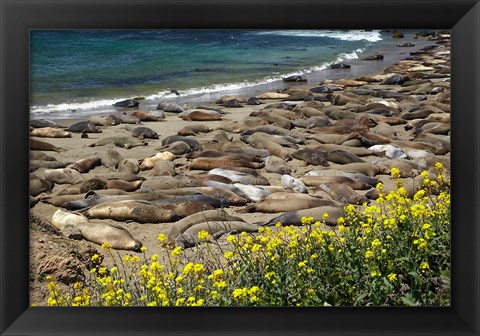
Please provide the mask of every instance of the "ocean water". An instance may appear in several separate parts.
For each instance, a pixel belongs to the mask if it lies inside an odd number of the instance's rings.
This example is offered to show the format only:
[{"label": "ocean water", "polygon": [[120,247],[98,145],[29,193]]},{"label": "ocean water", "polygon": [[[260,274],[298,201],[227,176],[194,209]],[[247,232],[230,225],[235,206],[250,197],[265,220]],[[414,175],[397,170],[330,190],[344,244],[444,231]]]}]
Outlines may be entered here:
[{"label": "ocean water", "polygon": [[179,98],[171,90],[178,90],[182,99],[201,95],[226,92],[278,81],[283,77],[295,74],[307,74],[324,69],[334,62],[353,60],[377,48],[391,34],[379,30],[367,31],[353,30],[347,31],[325,30],[51,30],[46,31],[38,30],[30,32],[30,111],[32,116],[78,115],[112,111],[112,104],[119,100],[141,96],[145,97],[145,104],[152,106],[163,100],[174,100]]}]

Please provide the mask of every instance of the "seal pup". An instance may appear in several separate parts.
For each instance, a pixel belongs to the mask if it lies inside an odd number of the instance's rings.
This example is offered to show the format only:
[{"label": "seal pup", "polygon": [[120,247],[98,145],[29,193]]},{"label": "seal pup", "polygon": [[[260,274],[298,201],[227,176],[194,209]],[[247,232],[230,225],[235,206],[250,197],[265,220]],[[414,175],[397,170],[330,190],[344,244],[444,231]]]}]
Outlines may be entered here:
[{"label": "seal pup", "polygon": [[261,188],[251,185],[247,185],[240,183],[235,183],[232,185],[242,192],[239,196],[243,196],[244,195],[249,199],[254,202],[257,202],[262,200],[270,194],[271,194],[271,192]]},{"label": "seal pup", "polygon": [[398,146],[394,145],[376,145],[369,147],[369,151],[370,150],[376,153],[385,153],[386,157],[391,159],[402,158],[407,158],[407,156],[403,149]]},{"label": "seal pup", "polygon": [[86,179],[78,171],[70,168],[65,168],[61,169],[45,169],[44,174],[46,180],[58,184],[75,184],[83,182]]},{"label": "seal pup", "polygon": [[183,136],[195,135],[199,133],[208,133],[210,130],[209,126],[204,124],[191,124],[193,125],[189,125],[185,126],[177,132],[178,135]]},{"label": "seal pup", "polygon": [[74,227],[68,235],[69,238],[76,239],[81,239],[81,238],[99,245],[106,243],[114,249],[119,250],[124,250],[137,252],[141,251],[142,244],[139,240],[135,239],[129,231],[121,226],[111,223],[106,223],[98,221],[91,222],[85,222],[75,225]]}]

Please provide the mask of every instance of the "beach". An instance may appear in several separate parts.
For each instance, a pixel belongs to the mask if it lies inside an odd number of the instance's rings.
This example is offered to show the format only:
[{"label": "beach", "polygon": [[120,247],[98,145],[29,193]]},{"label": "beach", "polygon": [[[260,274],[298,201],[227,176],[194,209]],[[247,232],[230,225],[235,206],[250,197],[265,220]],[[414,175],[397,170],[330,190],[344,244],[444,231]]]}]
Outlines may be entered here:
[{"label": "beach", "polygon": [[[227,91],[164,99],[139,100],[139,106],[132,108],[110,108],[111,112],[103,112],[97,115],[92,110],[79,117],[74,112],[35,116],[32,120],[49,119],[65,127],[96,117],[129,115],[142,110],[147,116],[154,111],[163,115],[156,121],[143,121],[139,124],[108,125],[108,120],[99,118],[101,133],[71,132],[71,138],[32,137],[61,149],[57,151],[42,150],[57,161],[34,160],[31,170],[31,179],[50,180],[44,173],[49,162],[61,162],[67,170],[82,159],[98,158],[97,163],[80,173],[80,183],[93,179],[108,180],[118,169],[118,164],[105,164],[108,151],[116,151],[122,160],[131,159],[125,169],[133,168],[132,174],[140,178],[140,184],[121,193],[127,201],[129,196],[156,191],[169,198],[194,194],[194,189],[214,185],[221,190],[223,184],[206,184],[211,169],[220,168],[227,170],[239,168],[254,169],[258,176],[246,169],[236,171],[251,181],[260,176],[264,178],[262,183],[243,183],[257,188],[253,194],[233,192],[246,201],[243,205],[200,203],[209,205],[201,209],[222,208],[230,215],[239,217],[248,224],[263,225],[286,211],[262,212],[244,212],[246,208],[261,202],[254,197],[266,198],[259,188],[271,195],[280,192],[305,195],[343,205],[352,204],[360,208],[364,202],[376,203],[374,183],[367,176],[383,183],[386,190],[394,188],[395,184],[391,177],[391,168],[406,168],[400,178],[412,199],[421,171],[434,173],[436,162],[442,163],[448,178],[450,167],[450,118],[449,35],[442,32],[406,40],[399,38],[388,49],[362,56],[383,55],[379,60],[343,60],[352,67],[348,69],[327,69],[302,75],[299,82],[278,81]],[[63,285],[70,285],[89,274],[93,254],[105,254],[100,245],[90,241],[67,238],[71,232],[51,225],[53,215],[60,209],[72,213],[88,209],[67,210],[61,205],[48,203],[72,183],[57,183],[51,179],[44,191],[32,195],[31,214],[34,218],[31,224],[31,304],[46,305],[48,297],[45,276],[50,276]],[[157,254],[160,263],[167,263],[167,256],[156,238],[161,234],[168,234],[181,217],[154,223],[119,219],[113,215],[100,217],[91,214],[89,220],[122,226],[146,248],[144,255],[148,259]],[[177,135],[184,127],[203,124],[202,130],[185,136],[196,141],[200,148],[192,148],[173,154],[174,172],[166,168],[156,176],[154,165],[144,169],[137,168],[145,159],[169,150],[168,144],[161,144],[167,137]],[[313,171],[334,171],[348,173],[362,173],[358,181],[370,181],[369,187],[348,189],[343,195],[335,188],[347,182],[319,182],[306,178]],[[158,139],[132,137],[132,131],[141,125],[158,134]],[[101,144],[102,139],[127,137],[134,147],[109,143]],[[226,161],[209,158],[200,161],[202,151],[216,151],[215,156],[226,155]],[[282,164],[266,164],[267,157],[281,158],[289,173],[279,173]],[[209,242],[195,246],[184,246],[186,253],[193,256]],[[143,255],[138,251],[115,249],[121,259],[127,255]],[[325,156],[323,161],[315,163],[312,152],[298,152],[304,150],[315,150]],[[152,183],[148,189],[140,186],[163,179],[173,182],[157,187]],[[285,174],[305,183],[293,182],[289,185],[281,178]],[[225,243],[228,235],[223,233],[213,245],[220,246]],[[246,100],[258,96],[259,105],[247,105]],[[166,112],[156,106],[162,102],[163,109],[182,108],[176,112]],[[214,181],[232,185],[236,181],[219,178]],[[413,47],[396,47],[403,43],[415,43]],[[336,225],[328,225],[325,229],[336,230]],[[186,213],[190,214],[189,203],[185,202]],[[190,192],[181,192],[181,188],[191,188]],[[222,104],[215,102],[228,95]],[[396,146],[375,149],[371,146]],[[370,164],[360,168],[356,163]],[[122,180],[118,176],[110,180]],[[319,190],[324,183],[328,187]]]}]

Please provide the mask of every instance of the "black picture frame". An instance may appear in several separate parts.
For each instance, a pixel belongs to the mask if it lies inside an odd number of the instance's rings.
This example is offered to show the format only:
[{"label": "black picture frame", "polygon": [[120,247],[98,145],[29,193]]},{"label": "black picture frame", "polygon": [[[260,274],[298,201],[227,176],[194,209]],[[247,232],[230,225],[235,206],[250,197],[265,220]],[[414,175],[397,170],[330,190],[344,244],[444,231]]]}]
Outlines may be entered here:
[{"label": "black picture frame", "polygon": [[[375,1],[371,0],[283,1],[258,0],[254,1],[182,1],[87,1],[50,1],[0,0],[1,43],[0,180],[0,334],[8,335],[250,335],[479,335],[479,283],[479,188],[480,74],[480,3],[470,0],[411,0]],[[256,308],[65,308],[29,307],[28,149],[29,93],[29,30],[34,29],[139,29],[181,28],[338,29],[452,29],[452,156],[452,306],[442,308]]]}]

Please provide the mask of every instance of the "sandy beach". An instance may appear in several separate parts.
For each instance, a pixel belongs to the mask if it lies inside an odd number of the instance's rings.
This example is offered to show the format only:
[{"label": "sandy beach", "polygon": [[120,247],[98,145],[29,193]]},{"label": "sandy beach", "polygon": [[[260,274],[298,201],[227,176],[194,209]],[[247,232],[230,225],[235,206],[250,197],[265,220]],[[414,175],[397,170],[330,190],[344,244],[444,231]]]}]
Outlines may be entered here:
[{"label": "sandy beach", "polygon": [[[187,115],[182,119],[177,112],[164,112],[164,118],[154,121],[143,121],[139,124],[100,125],[101,133],[86,133],[72,132],[69,138],[31,137],[62,149],[62,151],[32,150],[54,157],[56,161],[35,160],[31,170],[31,179],[49,180],[45,173],[47,162],[62,162],[67,169],[80,160],[95,157],[105,160],[108,151],[116,151],[122,159],[130,159],[137,164],[158,153],[168,151],[161,143],[166,137],[176,135],[185,127],[200,124],[208,126],[208,131],[186,136],[199,142],[201,149],[188,149],[190,153],[174,154],[174,174],[179,182],[184,176],[193,188],[206,187],[199,179],[214,168],[231,169],[223,165],[202,169],[190,169],[194,159],[187,157],[193,153],[199,155],[204,151],[216,151],[228,155],[225,145],[229,144],[248,156],[248,150],[270,150],[280,146],[291,177],[307,182],[306,173],[313,171],[332,171],[350,173],[366,173],[363,168],[356,170],[355,162],[369,163],[369,177],[384,183],[385,189],[393,188],[395,184],[390,177],[391,167],[408,167],[402,179],[405,186],[417,183],[416,177],[424,170],[433,172],[435,162],[443,163],[448,177],[450,166],[450,35],[438,34],[415,39],[416,47],[399,47],[384,54],[384,60],[357,60],[350,62],[352,69],[329,69],[321,73],[306,76],[307,82],[285,82],[275,87],[261,86],[237,92],[222,93],[222,96],[231,95],[241,107],[226,107],[214,102],[221,96],[209,96],[210,100],[184,100],[180,97],[177,101],[184,111],[201,111],[201,118],[221,119],[203,121]],[[62,230],[51,225],[52,215],[63,206],[47,203],[72,184],[51,182],[51,187],[32,196],[35,202],[31,206],[31,304],[45,305],[48,297],[45,276],[50,274],[55,280],[67,285],[76,281],[89,272],[91,255],[102,252],[100,245],[89,241],[68,238],[69,230]],[[335,186],[319,191],[320,183],[311,182],[303,193],[282,183],[282,173],[267,171],[266,158],[250,155],[250,159],[238,160],[238,167],[250,167],[253,162],[260,163],[254,171],[268,181],[271,195],[282,190],[341,203],[347,206],[349,198],[334,192]],[[146,258],[158,253],[160,261],[166,259],[156,237],[162,233],[167,235],[178,220],[155,223],[142,223],[132,220],[120,221],[113,218],[89,219],[122,226],[146,248]],[[228,205],[223,208],[229,214],[240,217],[249,224],[264,224],[284,213],[241,212],[247,207],[259,202],[237,194],[245,199],[246,205]],[[79,174],[84,182],[95,178],[107,180],[119,168],[101,163]],[[126,137],[146,144],[127,149],[111,143],[92,147],[95,143],[113,137]],[[154,168],[134,172],[146,184],[154,180],[173,179],[169,174],[154,176]],[[147,127],[158,134],[158,139],[140,139],[132,137],[132,131],[139,126]],[[355,195],[368,202],[375,202],[374,188],[372,184],[367,188],[353,188]],[[326,164],[313,164],[312,153],[296,153],[306,149],[319,151],[325,156]],[[55,123],[68,127],[90,117],[52,119]],[[117,109],[114,115],[119,116],[124,112],[129,115],[136,111],[151,112],[140,103],[138,108]],[[139,185],[135,190],[125,191],[125,195],[137,195],[149,191]],[[246,105],[246,99],[259,95],[260,105]],[[267,92],[280,94],[279,98],[261,98],[260,94]],[[118,249],[119,256],[142,254],[138,252]],[[395,145],[391,148],[370,149],[374,146]],[[156,190],[164,195],[169,188],[163,187]],[[336,149],[342,151],[335,157],[330,153]],[[228,235],[222,235],[218,241],[221,245]],[[279,140],[276,146],[269,146],[273,139]],[[195,254],[196,247],[190,247],[188,253]],[[269,156],[277,158],[281,155],[276,151]],[[183,187],[173,186],[170,190],[178,191]],[[398,38],[398,45],[407,42]],[[230,155],[226,161],[236,161]],[[243,174],[253,177],[244,169]],[[252,140],[255,133],[261,136]],[[309,157],[312,161],[298,159]],[[253,187],[265,187],[259,184]]]}]

